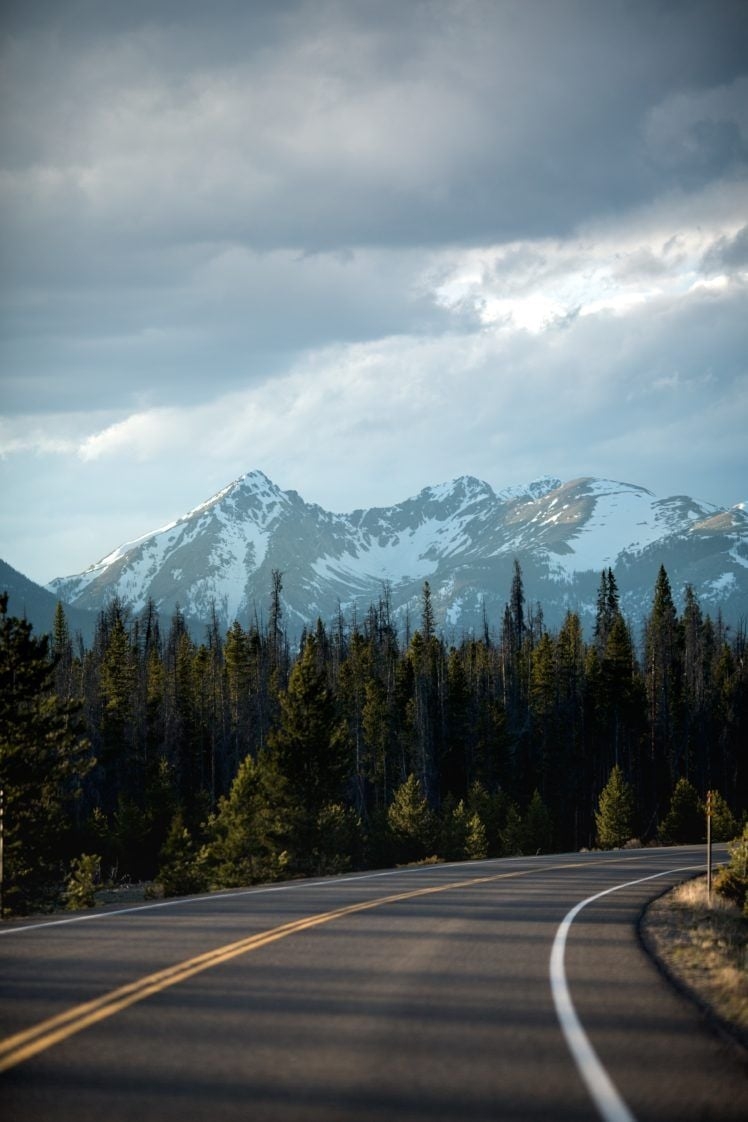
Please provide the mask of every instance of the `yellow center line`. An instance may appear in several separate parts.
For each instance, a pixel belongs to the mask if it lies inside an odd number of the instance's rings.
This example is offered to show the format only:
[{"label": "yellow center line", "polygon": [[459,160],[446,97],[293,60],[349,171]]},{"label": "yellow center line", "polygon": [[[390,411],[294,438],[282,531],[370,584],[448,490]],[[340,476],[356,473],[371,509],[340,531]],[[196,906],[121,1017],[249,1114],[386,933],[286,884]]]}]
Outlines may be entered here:
[{"label": "yellow center line", "polygon": [[548,866],[471,878],[463,881],[413,890],[350,905],[294,921],[214,949],[136,980],[87,1002],[80,1004],[7,1038],[0,1042],[0,1074],[93,1025],[147,998],[213,967],[292,935],[356,913],[404,901],[501,880],[527,876],[535,873],[583,867],[584,861],[571,864]]}]

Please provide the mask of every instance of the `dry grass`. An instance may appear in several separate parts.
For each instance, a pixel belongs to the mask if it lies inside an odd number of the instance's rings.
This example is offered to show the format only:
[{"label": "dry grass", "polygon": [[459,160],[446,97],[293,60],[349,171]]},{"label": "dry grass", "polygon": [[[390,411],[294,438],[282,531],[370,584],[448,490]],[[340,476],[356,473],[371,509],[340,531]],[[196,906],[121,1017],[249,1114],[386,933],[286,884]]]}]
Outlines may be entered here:
[{"label": "dry grass", "polygon": [[711,904],[707,899],[706,876],[685,883],[655,901],[646,912],[642,924],[642,934],[650,949],[678,981],[721,1020],[736,1029],[745,1042],[748,1038],[748,922],[736,906],[713,892]]}]

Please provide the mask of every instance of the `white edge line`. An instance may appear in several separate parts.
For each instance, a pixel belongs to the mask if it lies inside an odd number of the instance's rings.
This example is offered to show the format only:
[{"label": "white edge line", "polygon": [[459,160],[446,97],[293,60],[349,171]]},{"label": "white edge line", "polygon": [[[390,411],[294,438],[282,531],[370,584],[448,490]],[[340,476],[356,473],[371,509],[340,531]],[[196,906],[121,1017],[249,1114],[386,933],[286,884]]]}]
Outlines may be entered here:
[{"label": "white edge line", "polygon": [[571,998],[566,978],[564,959],[567,937],[576,916],[588,905],[614,892],[674,873],[698,870],[703,865],[695,865],[666,870],[612,887],[586,898],[574,906],[565,916],[556,933],[550,957],[550,982],[555,1007],[562,1031],[580,1075],[604,1122],[636,1122],[635,1118],[620,1095],[598,1057],[580,1022]]},{"label": "white edge line", "polygon": [[[54,920],[42,920],[34,923],[0,928],[0,937],[77,923],[99,920],[140,912],[203,902],[215,902],[252,895],[306,888],[324,887],[336,884],[387,877],[405,873],[424,873],[436,867],[440,869],[454,868],[468,864],[472,867],[504,861],[508,863],[515,861],[544,861],[550,856],[562,857],[566,854],[552,855],[532,855],[513,858],[493,858],[471,862],[455,862],[441,863],[437,866],[429,865],[418,865],[406,866],[374,872],[330,877],[318,881],[298,880],[274,885],[254,886],[236,891],[217,891],[206,894],[180,897],[105,911],[94,911]],[[616,855],[615,860],[645,860],[647,855],[635,855],[623,858]],[[569,854],[576,857],[580,854]]]},{"label": "white edge line", "polygon": [[[330,877],[319,881],[297,880],[274,885],[256,886],[236,891],[215,891],[207,894],[181,897],[104,911],[95,911],[54,920],[44,920],[34,923],[0,929],[0,937],[58,926],[97,920],[145,911],[203,902],[213,902],[253,895],[287,891],[296,889],[324,887],[336,884],[387,877],[403,873],[413,873],[426,871],[435,866],[411,866],[375,872],[340,877]],[[457,867],[460,862],[438,865],[440,869]],[[472,866],[487,862],[470,862]]]}]

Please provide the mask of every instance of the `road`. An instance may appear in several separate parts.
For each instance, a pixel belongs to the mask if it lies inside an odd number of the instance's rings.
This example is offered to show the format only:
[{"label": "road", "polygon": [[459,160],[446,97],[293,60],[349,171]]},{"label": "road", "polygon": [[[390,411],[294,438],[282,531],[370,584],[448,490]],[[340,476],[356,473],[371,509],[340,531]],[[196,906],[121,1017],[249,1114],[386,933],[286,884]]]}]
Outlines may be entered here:
[{"label": "road", "polygon": [[703,866],[703,848],[579,854],[423,867],[275,886],[3,928],[0,934],[0,1109],[7,1120],[186,1122],[237,1120],[299,1122],[396,1122],[506,1120],[679,1122],[748,1119],[748,1070],[740,1053],[712,1031],[692,1004],[671,989],[639,946],[635,923],[645,901]]}]

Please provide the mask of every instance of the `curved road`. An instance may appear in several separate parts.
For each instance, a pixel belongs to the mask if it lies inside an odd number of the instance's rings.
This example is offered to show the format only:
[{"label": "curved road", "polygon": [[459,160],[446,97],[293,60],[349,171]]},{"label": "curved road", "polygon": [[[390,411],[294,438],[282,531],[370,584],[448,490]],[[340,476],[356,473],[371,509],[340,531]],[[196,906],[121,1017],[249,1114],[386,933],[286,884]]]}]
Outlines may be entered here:
[{"label": "curved road", "polygon": [[10,1120],[139,1122],[248,1120],[388,1122],[506,1120],[637,1122],[747,1119],[748,1073],[743,1055],[708,1029],[698,1011],[666,984],[637,942],[636,921],[645,901],[703,867],[704,849],[678,849],[489,861],[424,867],[288,884],[0,928],[0,1112]]}]

